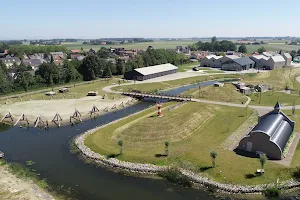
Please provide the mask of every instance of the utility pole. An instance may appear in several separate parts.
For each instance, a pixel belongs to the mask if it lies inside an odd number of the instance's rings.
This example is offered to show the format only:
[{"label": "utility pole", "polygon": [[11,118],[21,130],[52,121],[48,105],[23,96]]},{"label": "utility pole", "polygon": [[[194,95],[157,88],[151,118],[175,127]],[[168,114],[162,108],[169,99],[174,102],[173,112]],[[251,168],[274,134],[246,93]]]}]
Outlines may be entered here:
[{"label": "utility pole", "polygon": [[199,98],[200,98],[201,86],[199,84]]}]

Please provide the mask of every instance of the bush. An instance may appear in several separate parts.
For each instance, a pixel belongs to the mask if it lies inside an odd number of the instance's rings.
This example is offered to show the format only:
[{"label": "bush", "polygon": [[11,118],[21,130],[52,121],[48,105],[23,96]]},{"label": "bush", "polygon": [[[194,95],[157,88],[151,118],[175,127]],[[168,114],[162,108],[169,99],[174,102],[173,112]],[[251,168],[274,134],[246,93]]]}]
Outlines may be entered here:
[{"label": "bush", "polygon": [[276,187],[270,187],[272,188],[267,188],[267,189],[263,191],[263,194],[268,197],[278,197],[280,194],[280,189],[279,189]]},{"label": "bush", "polygon": [[187,187],[189,187],[191,186],[191,182],[189,180],[186,176],[182,175],[180,171],[174,168],[172,168],[164,172],[160,172],[159,175],[160,176],[173,183]]},{"label": "bush", "polygon": [[300,166],[298,166],[297,168],[296,166],[296,170],[293,174],[293,177],[297,179],[300,179]]}]

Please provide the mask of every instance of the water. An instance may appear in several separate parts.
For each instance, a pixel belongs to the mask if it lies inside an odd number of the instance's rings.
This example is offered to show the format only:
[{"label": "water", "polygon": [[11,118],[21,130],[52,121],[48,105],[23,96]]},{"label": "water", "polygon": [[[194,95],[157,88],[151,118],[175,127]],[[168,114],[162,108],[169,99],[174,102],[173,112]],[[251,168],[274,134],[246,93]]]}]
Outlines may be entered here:
[{"label": "water", "polygon": [[128,107],[115,113],[110,113],[104,116],[100,117],[95,121],[89,120],[79,125],[72,128],[69,126],[64,126],[60,128],[51,128],[47,131],[42,130],[35,128],[28,129],[15,127],[0,133],[0,145],[1,149],[5,154],[7,161],[12,162],[24,163],[29,160],[36,162],[32,167],[52,184],[61,186],[62,184],[66,188],[71,187],[73,195],[79,199],[99,200],[132,199],[170,199],[174,200],[178,199],[212,199],[208,194],[202,191],[174,186],[170,183],[164,180],[158,180],[143,178],[130,177],[114,173],[101,168],[97,168],[91,165],[86,164],[70,153],[68,143],[71,138],[81,133],[98,125],[104,124],[116,119],[136,112],[145,109],[154,103],[149,102],[144,102]]}]

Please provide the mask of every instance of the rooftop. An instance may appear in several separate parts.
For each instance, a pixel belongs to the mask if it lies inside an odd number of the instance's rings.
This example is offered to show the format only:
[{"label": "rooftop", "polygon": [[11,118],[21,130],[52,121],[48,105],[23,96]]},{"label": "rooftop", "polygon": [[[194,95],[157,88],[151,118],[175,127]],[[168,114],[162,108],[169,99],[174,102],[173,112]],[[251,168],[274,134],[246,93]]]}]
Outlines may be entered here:
[{"label": "rooftop", "polygon": [[138,68],[134,70],[138,72],[141,73],[139,74],[146,75],[152,74],[168,71],[177,69],[179,68],[169,63],[165,64],[164,64],[152,66],[142,68]]}]

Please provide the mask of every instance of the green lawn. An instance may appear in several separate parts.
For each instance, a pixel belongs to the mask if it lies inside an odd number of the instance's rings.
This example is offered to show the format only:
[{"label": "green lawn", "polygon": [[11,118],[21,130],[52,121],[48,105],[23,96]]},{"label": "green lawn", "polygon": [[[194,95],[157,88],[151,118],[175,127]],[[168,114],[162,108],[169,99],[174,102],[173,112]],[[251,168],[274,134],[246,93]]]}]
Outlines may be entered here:
[{"label": "green lawn", "polygon": [[119,47],[123,47],[127,49],[141,49],[145,50],[149,47],[147,46],[151,46],[156,49],[162,48],[165,49],[175,49],[177,45],[178,46],[187,46],[194,43],[199,42],[195,40],[178,40],[176,41],[157,41],[141,43],[132,43],[113,45],[83,45],[82,42],[66,43],[62,43],[61,45],[65,46],[69,49],[80,49],[82,46],[84,50],[87,51],[91,48],[95,48],[93,49],[98,50],[102,47],[106,47],[107,48],[111,47],[115,48]]},{"label": "green lawn", "polygon": [[269,106],[274,106],[278,100],[282,106],[289,106],[296,105],[300,105],[300,96],[295,94],[286,94],[282,92],[273,92],[269,91],[267,92],[259,93],[255,93],[249,96],[251,99],[251,100],[250,104],[254,105]]},{"label": "green lawn", "polygon": [[200,76],[187,78],[174,80],[162,82],[150,83],[138,84],[134,85],[118,86],[113,88],[114,90],[119,91],[129,91],[133,89],[139,90],[145,92],[153,92],[158,90],[162,90],[173,87],[177,87],[185,85],[193,84],[205,81],[221,79],[226,78],[230,78],[235,79],[233,78],[238,78],[241,76],[234,74],[221,74],[219,75],[214,75]]},{"label": "green lawn", "polygon": [[284,90],[286,86],[291,89],[297,90],[297,94],[300,88],[300,84],[294,79],[298,76],[300,76],[300,68],[281,68],[283,69],[278,69],[265,72],[262,73],[245,74],[239,76],[244,80],[241,81],[251,84],[266,84],[270,86],[270,87],[274,87],[274,90]]},{"label": "green lawn", "polygon": [[[249,184],[272,183],[276,182],[277,178],[284,180],[291,177],[291,173],[294,169],[285,167],[281,165],[267,161],[265,168],[266,173],[262,176],[248,179],[246,175],[253,174],[260,165],[257,158],[251,158],[239,156],[232,151],[222,149],[220,146],[224,140],[240,126],[251,114],[245,115],[245,110],[242,108],[233,108],[224,106],[208,105],[197,103],[189,103],[172,111],[163,110],[163,118],[156,117],[156,108],[148,110],[108,126],[87,137],[85,144],[94,151],[104,155],[116,155],[118,159],[134,162],[145,163],[151,163],[161,165],[178,165],[178,163],[186,163],[197,172],[221,182],[230,183]],[[218,152],[218,156],[216,160],[217,168],[211,168],[211,162],[210,153],[213,149]],[[164,153],[164,140],[170,141],[168,157],[157,157],[155,155]],[[117,143],[120,138],[124,141],[124,155],[119,155],[119,147]],[[229,132],[228,125],[230,121]],[[166,107],[165,103],[162,107]]]},{"label": "green lawn", "polygon": [[238,91],[237,91],[235,85],[234,87],[231,83],[227,83],[229,84],[226,84],[222,87],[216,87],[212,86],[202,87],[199,92],[199,88],[190,89],[182,94],[188,95],[192,95],[195,97],[194,98],[211,100],[216,101],[226,102],[235,103],[241,104],[243,101],[243,103],[247,102],[247,98]]},{"label": "green lawn", "polygon": [[191,70],[192,70],[193,67],[198,66],[201,64],[198,62],[193,62],[191,63],[190,63],[182,65],[176,66],[178,67],[178,71],[181,72],[185,72]]}]

